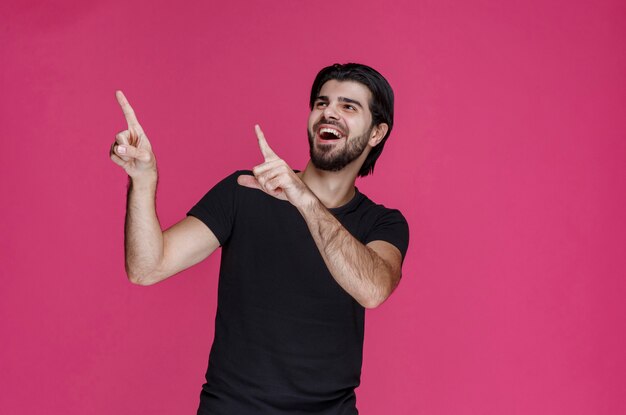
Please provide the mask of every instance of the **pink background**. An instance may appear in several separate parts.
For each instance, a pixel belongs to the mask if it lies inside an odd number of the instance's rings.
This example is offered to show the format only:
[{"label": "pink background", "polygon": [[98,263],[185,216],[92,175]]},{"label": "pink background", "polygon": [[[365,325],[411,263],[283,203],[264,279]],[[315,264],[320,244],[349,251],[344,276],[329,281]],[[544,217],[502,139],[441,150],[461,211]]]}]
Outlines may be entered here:
[{"label": "pink background", "polygon": [[2,197],[0,227],[0,414],[195,414],[213,332],[219,255],[154,287],[131,286],[122,267],[126,177],[107,157],[116,132],[126,128],[113,91],[121,88],[131,101],[154,146],[161,172],[157,209],[164,228],[178,221],[213,183],[236,169],[249,168],[261,161],[252,127],[259,122],[275,150],[296,169],[307,161],[306,126],[308,90],[318,69],[331,63],[354,61],[370,64],[386,75],[396,92],[396,127],[372,177],[358,181],[359,189],[380,203],[402,209],[411,226],[412,236],[401,285],[385,305],[368,312],[362,385],[357,391],[362,414],[626,414],[626,218],[626,7],[624,1],[539,1],[466,0],[305,2],[301,1],[226,2],[84,1],[3,2],[0,8],[0,190]]}]

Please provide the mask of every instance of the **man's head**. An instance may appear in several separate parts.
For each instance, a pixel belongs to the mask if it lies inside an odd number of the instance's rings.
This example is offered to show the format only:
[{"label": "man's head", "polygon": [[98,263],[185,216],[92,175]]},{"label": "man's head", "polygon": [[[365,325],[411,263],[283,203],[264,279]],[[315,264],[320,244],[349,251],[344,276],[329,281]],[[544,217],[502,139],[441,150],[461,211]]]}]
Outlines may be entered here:
[{"label": "man's head", "polygon": [[344,65],[336,64],[322,69],[318,74],[311,89],[310,102],[311,113],[309,117],[308,131],[310,146],[311,160],[316,167],[323,170],[338,171],[361,156],[364,151],[368,152],[357,176],[365,176],[373,172],[375,162],[380,155],[393,126],[393,91],[388,82],[377,71],[365,65],[349,63]]}]

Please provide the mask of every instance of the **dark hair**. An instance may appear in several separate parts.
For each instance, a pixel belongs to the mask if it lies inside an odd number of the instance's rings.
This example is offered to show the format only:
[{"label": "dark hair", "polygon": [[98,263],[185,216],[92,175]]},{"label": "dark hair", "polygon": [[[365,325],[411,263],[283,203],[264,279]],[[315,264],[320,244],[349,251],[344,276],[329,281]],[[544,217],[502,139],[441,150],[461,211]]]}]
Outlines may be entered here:
[{"label": "dark hair", "polygon": [[366,176],[373,173],[375,163],[381,153],[393,126],[394,98],[393,90],[387,81],[379,72],[368,66],[355,63],[348,63],[346,64],[336,64],[323,68],[317,75],[312,86],[310,98],[310,109],[313,109],[314,104],[322,87],[326,82],[331,80],[344,81],[354,81],[365,85],[370,91],[372,95],[372,99],[369,103],[369,109],[372,115],[372,123],[371,127],[384,123],[388,124],[388,131],[379,144],[372,148],[358,173],[358,176]]}]

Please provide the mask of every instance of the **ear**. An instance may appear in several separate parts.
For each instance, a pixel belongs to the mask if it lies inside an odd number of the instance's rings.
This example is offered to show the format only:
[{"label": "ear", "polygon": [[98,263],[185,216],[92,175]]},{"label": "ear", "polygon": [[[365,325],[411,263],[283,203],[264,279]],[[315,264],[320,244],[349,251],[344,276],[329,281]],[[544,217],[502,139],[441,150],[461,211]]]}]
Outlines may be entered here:
[{"label": "ear", "polygon": [[382,139],[384,138],[387,133],[388,129],[388,124],[384,123],[380,123],[373,128],[372,129],[368,143],[371,147],[374,147],[379,144]]}]

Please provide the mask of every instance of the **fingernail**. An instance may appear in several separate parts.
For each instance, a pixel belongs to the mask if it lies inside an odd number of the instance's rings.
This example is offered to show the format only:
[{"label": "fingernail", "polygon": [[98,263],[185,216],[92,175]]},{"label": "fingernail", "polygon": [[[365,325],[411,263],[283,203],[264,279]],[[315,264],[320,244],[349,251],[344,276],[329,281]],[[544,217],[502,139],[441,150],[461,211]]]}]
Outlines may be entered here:
[{"label": "fingernail", "polygon": [[127,153],[126,152],[126,147],[122,146],[117,146],[117,149],[118,153],[123,154]]}]

